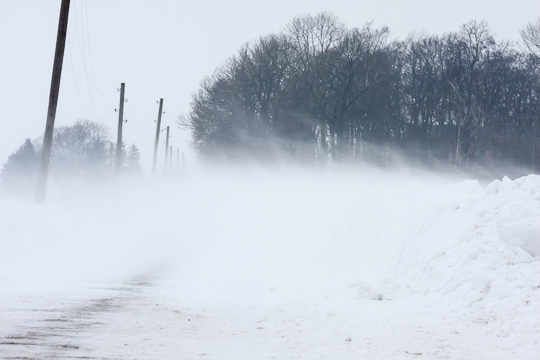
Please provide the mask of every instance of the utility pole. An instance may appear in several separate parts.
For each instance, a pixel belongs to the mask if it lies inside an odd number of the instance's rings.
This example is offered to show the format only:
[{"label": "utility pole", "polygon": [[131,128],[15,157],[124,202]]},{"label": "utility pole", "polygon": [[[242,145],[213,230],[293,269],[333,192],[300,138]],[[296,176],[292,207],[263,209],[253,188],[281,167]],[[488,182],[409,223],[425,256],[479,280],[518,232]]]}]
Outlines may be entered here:
[{"label": "utility pole", "polygon": [[180,157],[179,148],[177,148],[177,173],[180,173]]},{"label": "utility pole", "polygon": [[116,169],[117,173],[120,173],[122,158],[122,135],[123,117],[124,101],[125,83],[121,83],[120,94],[119,116],[118,123],[117,146],[117,150]]},{"label": "utility pole", "polygon": [[60,11],[59,21],[53,67],[49,100],[46,124],[40,160],[35,197],[35,203],[43,203],[45,199],[52,145],[55,117],[58,99],[64,53],[66,39],[70,0],[62,0]]},{"label": "utility pole", "polygon": [[170,170],[172,174],[173,168],[173,147],[171,144],[170,149]]},{"label": "utility pole", "polygon": [[168,126],[167,125],[166,134],[166,139],[165,156],[165,175],[167,172],[167,166],[168,156],[169,150],[168,152],[169,146],[169,131],[170,127]]},{"label": "utility pole", "polygon": [[162,110],[163,104],[163,100],[161,97],[159,104],[159,110],[157,122],[157,126],[156,133],[154,150],[153,161],[153,173],[155,174],[156,169],[157,157],[159,139],[160,129]]}]

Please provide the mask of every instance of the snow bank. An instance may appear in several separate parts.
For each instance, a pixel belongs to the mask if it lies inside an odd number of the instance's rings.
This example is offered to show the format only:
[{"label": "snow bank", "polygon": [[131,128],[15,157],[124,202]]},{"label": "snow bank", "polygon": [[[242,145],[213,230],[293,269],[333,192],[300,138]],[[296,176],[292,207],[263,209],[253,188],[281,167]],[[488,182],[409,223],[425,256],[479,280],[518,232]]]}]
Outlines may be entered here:
[{"label": "snow bank", "polygon": [[519,337],[527,333],[540,334],[540,237],[540,176],[530,175],[513,181],[508,178],[495,181],[483,190],[477,181],[467,181],[448,187],[438,204],[426,210],[423,216],[419,217],[416,225],[405,230],[400,240],[401,250],[394,270],[384,279],[375,286],[360,283],[359,292],[362,297],[381,300],[399,298],[441,305],[471,321],[487,324],[501,336],[513,335]]}]

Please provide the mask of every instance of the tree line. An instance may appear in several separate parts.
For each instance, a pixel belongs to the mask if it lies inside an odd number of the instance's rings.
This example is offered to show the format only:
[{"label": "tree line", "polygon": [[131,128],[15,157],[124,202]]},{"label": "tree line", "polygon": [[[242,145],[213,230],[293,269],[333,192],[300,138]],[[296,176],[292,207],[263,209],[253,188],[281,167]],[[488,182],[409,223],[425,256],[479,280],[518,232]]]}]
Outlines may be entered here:
[{"label": "tree line", "polygon": [[232,158],[253,157],[259,160],[269,160],[285,156],[301,161],[328,162],[371,161],[387,165],[397,152],[425,163],[448,163],[460,168],[473,169],[479,166],[497,166],[515,164],[538,168],[540,162],[537,155],[540,133],[540,46],[530,35],[540,31],[540,20],[521,31],[530,51],[518,49],[511,41],[496,39],[486,22],[472,21],[463,25],[456,31],[441,36],[412,34],[405,40],[391,40],[389,28],[375,28],[370,24],[360,28],[347,29],[332,13],[296,17],[280,33],[268,35],[246,44],[211,76],[204,79],[193,97],[189,114],[179,116],[178,125],[191,130],[193,147],[199,154]]},{"label": "tree line", "polygon": [[[77,180],[94,179],[106,176],[115,170],[116,162],[116,144],[109,140],[109,130],[104,124],[87,119],[79,120],[72,126],[63,126],[55,128],[53,136],[53,144],[50,163],[50,174],[53,179],[63,180],[64,179]],[[2,188],[10,190],[20,190],[27,191],[35,186],[43,137],[39,137],[33,141],[26,139],[19,149],[9,156],[7,161],[4,165],[0,176]],[[128,174],[141,174],[140,151],[134,143],[126,150],[122,143],[121,171]]]}]

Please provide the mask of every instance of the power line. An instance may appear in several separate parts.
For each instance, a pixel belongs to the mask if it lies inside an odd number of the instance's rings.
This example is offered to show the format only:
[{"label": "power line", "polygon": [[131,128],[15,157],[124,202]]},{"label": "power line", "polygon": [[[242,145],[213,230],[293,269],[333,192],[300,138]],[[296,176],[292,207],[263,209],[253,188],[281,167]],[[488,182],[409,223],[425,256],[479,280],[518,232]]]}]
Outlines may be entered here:
[{"label": "power line", "polygon": [[82,57],[85,76],[86,81],[86,85],[89,97],[90,103],[96,114],[97,114],[90,89],[89,83],[89,79],[86,62],[86,51],[84,31],[84,19],[82,14],[83,10],[82,6],[83,4],[81,1],[81,38],[82,42],[79,42],[79,34],[78,30],[77,13],[75,9],[75,14],[77,33],[77,37],[79,48],[81,48],[80,44],[82,43]]},{"label": "power line", "polygon": [[75,66],[73,60],[71,41],[71,37],[69,31],[68,33],[68,45],[70,57],[71,66],[75,83],[77,92],[80,100],[83,105],[83,106],[90,115],[95,116],[99,118],[99,116],[95,110],[94,108],[94,113],[88,109],[85,102],[84,101],[80,91],[75,70]]},{"label": "power line", "polygon": [[[86,89],[88,93],[89,100],[92,111],[89,108],[83,98],[77,77],[76,66],[73,57],[73,53],[71,39],[71,32],[68,32],[68,41],[72,70],[78,95],[83,106],[90,115],[102,119],[113,115],[115,111],[113,110],[106,115],[100,116],[95,106],[89,84],[92,83],[87,70],[85,37],[84,32],[84,21],[83,14],[84,10],[81,2],[81,32],[79,29],[78,13],[76,7],[73,8],[74,12],[75,29],[78,48],[78,51],[81,56],[84,69],[84,73],[86,81]],[[114,106],[110,104],[102,97],[98,88],[93,83],[92,85],[97,91],[103,102],[110,108],[114,108]],[[89,40],[88,42],[88,48],[89,46]],[[89,52],[88,56],[90,56]]]},{"label": "power line", "polygon": [[[84,0],[85,6],[86,30],[86,36],[88,52],[88,57],[90,64],[90,68],[91,74],[93,79],[89,79],[91,84],[96,90],[104,102],[112,107],[100,94],[109,94],[114,93],[114,90],[107,92],[101,90],[97,84],[97,80],[95,74],[92,57],[90,37],[90,30],[88,17],[88,13],[87,0]],[[81,20],[83,23],[82,31],[84,32],[84,20],[81,15]],[[85,68],[86,70],[86,63]],[[84,41],[84,36],[83,39]]]}]

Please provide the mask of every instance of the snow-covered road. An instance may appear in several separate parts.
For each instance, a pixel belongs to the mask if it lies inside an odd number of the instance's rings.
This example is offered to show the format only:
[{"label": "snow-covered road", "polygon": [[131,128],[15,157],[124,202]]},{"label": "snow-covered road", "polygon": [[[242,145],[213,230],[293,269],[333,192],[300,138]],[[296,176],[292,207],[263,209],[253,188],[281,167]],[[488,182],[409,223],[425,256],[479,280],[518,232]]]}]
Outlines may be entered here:
[{"label": "snow-covered road", "polygon": [[482,187],[477,181],[458,181],[427,175],[389,174],[373,171],[358,175],[292,174],[286,175],[242,173],[213,178],[208,176],[185,180],[182,186],[164,183],[162,192],[144,184],[79,192],[80,188],[53,192],[47,205],[40,207],[18,199],[0,198],[0,359],[8,359],[350,359],[540,359],[540,184],[540,177],[532,175],[515,180],[503,179]]},{"label": "snow-covered road", "polygon": [[457,318],[439,307],[426,305],[419,301],[373,301],[359,298],[353,291],[336,294],[325,294],[296,289],[241,290],[237,289],[221,290],[176,284],[166,281],[139,279],[123,283],[91,284],[35,290],[16,283],[9,300],[10,306],[2,306],[0,317],[3,321],[0,333],[0,358],[9,359],[257,359],[536,359],[538,346],[506,343],[483,323]]}]

